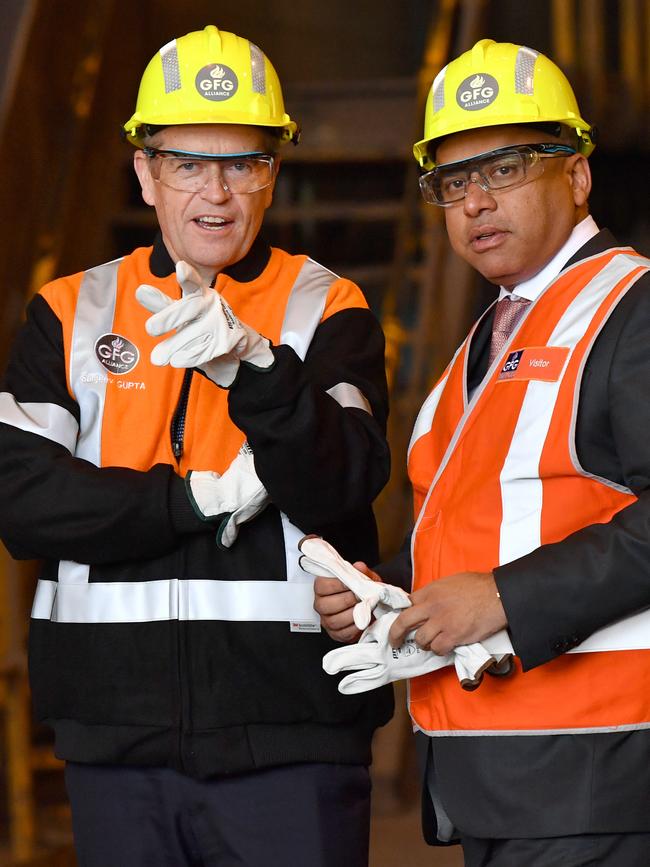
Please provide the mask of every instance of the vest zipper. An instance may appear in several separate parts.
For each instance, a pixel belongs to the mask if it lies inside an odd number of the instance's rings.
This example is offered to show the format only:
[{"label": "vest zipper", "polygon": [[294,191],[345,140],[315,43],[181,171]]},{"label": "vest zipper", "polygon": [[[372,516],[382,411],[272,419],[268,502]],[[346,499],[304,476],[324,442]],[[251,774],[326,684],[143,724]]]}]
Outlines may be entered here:
[{"label": "vest zipper", "polygon": [[171,444],[174,457],[178,460],[182,457],[184,446],[184,436],[187,406],[193,373],[193,369],[189,368],[185,372],[183,381],[178,401],[172,419],[170,427]]}]

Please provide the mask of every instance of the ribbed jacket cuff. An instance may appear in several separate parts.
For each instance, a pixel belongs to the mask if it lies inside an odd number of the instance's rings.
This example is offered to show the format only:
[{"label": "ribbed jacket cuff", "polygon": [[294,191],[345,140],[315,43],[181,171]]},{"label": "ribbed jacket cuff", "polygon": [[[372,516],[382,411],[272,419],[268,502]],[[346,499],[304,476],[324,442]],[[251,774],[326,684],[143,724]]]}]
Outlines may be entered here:
[{"label": "ribbed jacket cuff", "polygon": [[169,505],[170,517],[175,532],[182,534],[204,532],[210,527],[197,516],[186,492],[184,479],[174,474],[170,480],[169,497]]}]

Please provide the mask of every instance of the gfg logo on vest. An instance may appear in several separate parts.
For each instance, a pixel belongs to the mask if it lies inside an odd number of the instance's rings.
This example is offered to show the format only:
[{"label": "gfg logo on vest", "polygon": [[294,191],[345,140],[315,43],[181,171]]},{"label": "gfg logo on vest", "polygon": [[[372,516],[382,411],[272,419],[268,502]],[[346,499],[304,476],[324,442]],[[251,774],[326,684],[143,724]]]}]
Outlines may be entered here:
[{"label": "gfg logo on vest", "polygon": [[104,368],[113,374],[122,375],[132,371],[139,361],[139,351],[135,345],[121,335],[109,333],[101,336],[95,343],[95,354]]},{"label": "gfg logo on vest", "polygon": [[195,80],[195,86],[200,95],[211,101],[222,101],[228,99],[234,95],[238,88],[238,79],[236,74],[230,67],[220,64],[212,64],[202,68],[198,73]]},{"label": "gfg logo on vest", "polygon": [[514,372],[518,367],[524,350],[519,350],[510,353],[501,371],[503,373]]},{"label": "gfg logo on vest", "polygon": [[478,110],[486,107],[492,103],[498,95],[499,87],[497,80],[492,76],[485,73],[466,78],[460,85],[456,94],[456,101],[461,108],[468,110]]}]

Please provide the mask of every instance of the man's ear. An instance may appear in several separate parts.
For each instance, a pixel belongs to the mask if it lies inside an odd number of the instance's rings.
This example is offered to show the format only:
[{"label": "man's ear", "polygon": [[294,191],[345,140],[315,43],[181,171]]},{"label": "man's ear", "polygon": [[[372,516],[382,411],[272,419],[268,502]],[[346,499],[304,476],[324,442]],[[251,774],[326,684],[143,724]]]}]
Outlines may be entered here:
[{"label": "man's ear", "polygon": [[579,154],[572,158],[572,163],[570,166],[572,191],[575,205],[579,208],[585,206],[588,201],[592,184],[590,167],[587,158]]},{"label": "man's ear", "polygon": [[142,197],[147,205],[154,206],[155,202],[154,191],[154,180],[151,175],[150,168],[150,160],[142,150],[138,149],[134,154],[134,169],[141,185]]}]

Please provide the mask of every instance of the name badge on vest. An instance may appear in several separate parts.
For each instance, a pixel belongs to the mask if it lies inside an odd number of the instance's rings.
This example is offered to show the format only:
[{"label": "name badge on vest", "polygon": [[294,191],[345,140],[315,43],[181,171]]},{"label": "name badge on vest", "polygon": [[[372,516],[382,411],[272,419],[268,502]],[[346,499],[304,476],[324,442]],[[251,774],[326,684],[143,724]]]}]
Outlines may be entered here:
[{"label": "name badge on vest", "polygon": [[569,347],[546,347],[527,347],[513,351],[509,354],[498,376],[497,381],[523,380],[527,381],[531,380],[553,382],[557,381],[560,377],[570,350]]}]

